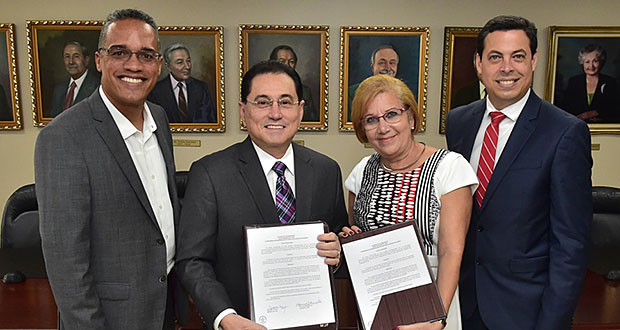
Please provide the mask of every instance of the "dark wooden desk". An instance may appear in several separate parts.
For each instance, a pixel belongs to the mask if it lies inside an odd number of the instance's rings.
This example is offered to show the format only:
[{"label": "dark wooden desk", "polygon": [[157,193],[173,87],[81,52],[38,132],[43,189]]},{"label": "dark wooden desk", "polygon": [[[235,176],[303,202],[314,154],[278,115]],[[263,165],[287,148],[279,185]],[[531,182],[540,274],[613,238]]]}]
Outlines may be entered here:
[{"label": "dark wooden desk", "polygon": [[[44,278],[29,278],[24,282],[17,284],[5,284],[0,281],[0,329],[56,329],[57,323],[57,310],[48,281]],[[588,271],[582,293],[573,319],[573,330],[601,330],[620,329],[620,281],[607,280],[603,277],[592,272]],[[337,278],[335,282],[336,288],[340,329],[360,329],[356,305],[348,279],[344,278]],[[202,329],[202,325],[194,307],[190,305],[190,314],[189,324],[182,327],[178,326],[177,329]]]},{"label": "dark wooden desk", "polygon": [[573,320],[573,330],[584,330],[613,329],[617,330],[620,329],[620,281],[615,281],[609,280],[588,270],[586,275],[586,279],[578,303]]},{"label": "dark wooden desk", "polygon": [[15,284],[6,284],[0,281],[0,329],[57,329],[57,308],[53,298],[50,286],[46,278],[30,278],[21,283]]}]

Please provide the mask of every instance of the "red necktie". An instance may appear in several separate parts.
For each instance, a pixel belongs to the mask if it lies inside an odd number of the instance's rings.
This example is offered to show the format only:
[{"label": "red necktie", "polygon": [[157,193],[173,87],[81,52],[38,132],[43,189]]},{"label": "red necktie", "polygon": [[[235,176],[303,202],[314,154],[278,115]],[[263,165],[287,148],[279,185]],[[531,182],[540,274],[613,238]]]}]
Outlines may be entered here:
[{"label": "red necktie", "polygon": [[295,218],[295,210],[296,204],[292,189],[286,180],[285,175],[286,165],[277,160],[272,168],[277,175],[275,201],[276,199],[276,208],[280,221],[284,224],[293,222]]},{"label": "red necktie", "polygon": [[180,114],[183,122],[187,122],[187,104],[185,96],[183,92],[183,84],[180,82],[178,82],[179,91],[178,104]]},{"label": "red necktie", "polygon": [[64,110],[65,110],[71,106],[73,102],[74,97],[74,93],[75,89],[77,86],[75,82],[76,81],[73,81],[70,86],[69,92],[67,93],[64,104],[63,109]]},{"label": "red necktie", "polygon": [[477,174],[479,181],[479,185],[475,193],[475,197],[479,207],[481,207],[486,191],[489,182],[493,172],[495,164],[495,159],[498,139],[499,123],[507,116],[498,111],[494,111],[489,113],[492,119],[486,130],[481,151],[477,172]]}]

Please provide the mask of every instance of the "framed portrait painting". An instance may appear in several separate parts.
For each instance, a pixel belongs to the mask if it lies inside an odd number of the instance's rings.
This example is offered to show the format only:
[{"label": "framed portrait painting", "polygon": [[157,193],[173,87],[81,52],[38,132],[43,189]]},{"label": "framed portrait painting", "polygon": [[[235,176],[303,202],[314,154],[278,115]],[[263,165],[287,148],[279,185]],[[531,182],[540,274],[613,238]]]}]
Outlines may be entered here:
[{"label": "framed portrait painting", "polygon": [[378,74],[387,74],[400,79],[411,89],[417,101],[422,121],[419,131],[425,131],[428,70],[429,40],[429,27],[375,27],[369,26],[359,27],[343,26],[341,30],[340,81],[340,96],[339,127],[341,131],[353,131],[353,125],[351,119],[351,104],[358,86],[365,78]]},{"label": "framed portrait painting", "polygon": [[620,27],[582,27],[550,26],[549,31],[549,37],[547,71],[545,91],[545,96],[548,101],[588,123],[592,134],[620,134]]},{"label": "framed portrait painting", "polygon": [[223,26],[159,26],[161,52],[164,58],[162,62],[162,69],[156,85],[149,95],[148,99],[164,108],[167,114],[172,132],[225,132],[224,72],[223,35]]},{"label": "framed portrait painting", "polygon": [[22,129],[22,121],[20,109],[20,103],[17,72],[14,34],[15,24],[0,23],[0,130],[17,130]]},{"label": "framed portrait painting", "polygon": [[[100,30],[103,22],[99,21],[27,21],[28,57],[29,57],[31,89],[34,121],[35,126],[44,126],[64,110],[90,96],[98,87],[100,83],[100,74],[97,70],[94,61],[94,54],[97,48]],[[81,81],[80,86],[70,86],[71,78]]]},{"label": "framed portrait painting", "polygon": [[328,48],[329,26],[275,25],[240,25],[239,29],[240,51],[240,83],[243,75],[250,67],[262,61],[273,60],[286,64],[298,73],[302,82],[304,106],[304,113],[299,131],[326,131],[328,127],[327,119],[328,115]]},{"label": "framed portrait painting", "polygon": [[449,110],[472,102],[485,96],[484,87],[478,78],[475,68],[475,60],[477,36],[481,29],[478,27],[445,27],[444,42],[444,52],[441,107],[441,120],[439,133],[445,134],[447,114]]}]

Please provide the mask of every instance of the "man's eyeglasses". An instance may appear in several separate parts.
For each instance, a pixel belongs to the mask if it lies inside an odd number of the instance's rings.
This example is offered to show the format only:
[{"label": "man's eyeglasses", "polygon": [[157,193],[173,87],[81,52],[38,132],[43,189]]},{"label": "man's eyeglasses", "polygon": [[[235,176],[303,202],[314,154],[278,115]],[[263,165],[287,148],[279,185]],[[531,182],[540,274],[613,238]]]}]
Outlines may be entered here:
[{"label": "man's eyeglasses", "polygon": [[[274,103],[273,99],[265,97],[259,97],[254,100],[246,100],[255,106],[260,109],[268,109],[272,107]],[[277,103],[280,109],[289,110],[295,109],[300,102],[299,101],[295,101],[290,97],[282,97],[277,100]]]},{"label": "man's eyeglasses", "polygon": [[102,52],[106,52],[108,56],[115,60],[123,61],[127,61],[134,53],[139,61],[144,64],[149,64],[153,63],[162,56],[162,55],[155,51],[151,50],[146,50],[132,51],[125,47],[113,46],[109,48],[100,48],[97,50],[101,53]]},{"label": "man's eyeglasses", "polygon": [[393,124],[398,123],[401,119],[404,112],[408,110],[408,106],[404,108],[393,108],[389,109],[381,116],[369,116],[363,117],[360,121],[361,125],[367,130],[377,129],[380,119],[383,118],[386,123]]}]

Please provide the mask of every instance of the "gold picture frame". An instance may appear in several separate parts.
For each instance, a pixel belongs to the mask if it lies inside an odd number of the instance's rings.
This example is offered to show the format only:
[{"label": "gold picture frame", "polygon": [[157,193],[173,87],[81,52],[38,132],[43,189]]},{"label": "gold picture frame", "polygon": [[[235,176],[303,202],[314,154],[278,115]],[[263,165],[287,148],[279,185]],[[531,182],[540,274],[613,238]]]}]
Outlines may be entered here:
[{"label": "gold picture frame", "polygon": [[[226,131],[225,118],[224,48],[223,26],[159,26],[159,31],[162,56],[167,47],[173,44],[180,44],[188,49],[192,64],[190,68],[191,76],[187,81],[188,106],[195,106],[195,109],[187,109],[193,119],[189,122],[181,122],[178,108],[170,82],[170,78],[165,59],[162,63],[162,70],[156,86],[149,96],[150,100],[164,107],[169,118],[171,131],[178,133],[221,133]],[[199,99],[200,101],[192,102]]]},{"label": "gold picture frame", "polygon": [[[63,98],[62,94],[66,94],[66,88],[62,88],[63,83],[68,86],[69,77],[63,61],[63,50],[67,43],[77,42],[87,49],[88,58],[87,65],[88,71],[87,76],[91,75],[93,82],[100,79],[94,61],[94,54],[97,47],[100,30],[103,25],[103,21],[62,21],[26,21],[27,29],[28,53],[34,126],[41,127],[50,122],[57,113],[61,112],[62,100],[59,106],[57,100]],[[79,92],[75,102],[79,102],[82,98]],[[90,96],[91,90],[86,96],[84,92],[84,97]]]},{"label": "gold picture frame", "polygon": [[[586,121],[590,129],[591,134],[620,134],[620,89],[618,81],[620,77],[620,26],[550,26],[548,30],[548,55],[545,90],[545,97],[548,101]],[[594,54],[590,45],[598,45],[597,55],[602,48],[606,54],[607,61],[598,61],[599,65],[594,72],[598,78],[598,84],[595,89],[592,98],[589,103],[585,86],[586,76],[584,65],[580,63],[579,54],[583,49],[583,55]]]},{"label": "gold picture frame", "polygon": [[[240,86],[244,73],[253,65],[276,56],[277,51],[283,47],[298,58],[293,68],[298,72],[302,80],[305,100],[304,114],[299,131],[327,131],[328,127],[329,65],[329,27],[318,25],[239,25],[240,67]],[[240,122],[241,129],[245,129],[244,125]]]},{"label": "gold picture frame", "polygon": [[439,134],[445,134],[446,126],[446,121],[449,110],[461,105],[468,104],[480,98],[481,84],[477,76],[474,63],[476,50],[477,37],[481,29],[480,27],[445,27],[444,34],[444,53],[442,75],[441,113]]},{"label": "gold picture frame", "polygon": [[[361,81],[371,75],[370,62],[374,51],[387,45],[399,55],[398,67],[396,71],[396,77],[402,79],[412,90],[417,100],[422,121],[419,132],[424,132],[426,125],[426,114],[430,33],[430,27],[392,26],[342,26],[340,32],[341,51],[340,56],[340,80],[339,125],[340,131],[353,131],[353,125],[350,119],[350,105],[355,90]],[[411,53],[411,56],[401,56],[407,52]]]},{"label": "gold picture frame", "polygon": [[19,130],[23,128],[20,107],[20,99],[17,69],[17,60],[15,48],[15,25],[11,23],[0,23],[0,130]]}]

